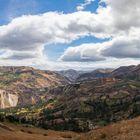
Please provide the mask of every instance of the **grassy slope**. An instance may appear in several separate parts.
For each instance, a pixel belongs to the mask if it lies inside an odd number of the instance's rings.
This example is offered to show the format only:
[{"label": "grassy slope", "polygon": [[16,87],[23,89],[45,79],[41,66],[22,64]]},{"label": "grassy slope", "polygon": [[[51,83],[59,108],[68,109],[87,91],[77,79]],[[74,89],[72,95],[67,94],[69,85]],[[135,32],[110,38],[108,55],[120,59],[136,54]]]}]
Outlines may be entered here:
[{"label": "grassy slope", "polygon": [[[49,130],[45,130],[37,128],[31,127],[29,128],[19,125],[12,124],[8,123],[4,123],[4,129],[2,124],[2,127],[0,123],[0,140],[69,140],[74,138],[78,136],[78,134],[71,132],[60,132]],[[9,129],[10,127],[10,131]]]},{"label": "grassy slope", "polygon": [[87,133],[83,134],[80,136],[78,136],[76,140],[139,140],[140,138],[140,117],[138,117],[136,118],[131,120],[123,121],[109,125],[110,126],[103,127],[96,130],[91,131]]}]

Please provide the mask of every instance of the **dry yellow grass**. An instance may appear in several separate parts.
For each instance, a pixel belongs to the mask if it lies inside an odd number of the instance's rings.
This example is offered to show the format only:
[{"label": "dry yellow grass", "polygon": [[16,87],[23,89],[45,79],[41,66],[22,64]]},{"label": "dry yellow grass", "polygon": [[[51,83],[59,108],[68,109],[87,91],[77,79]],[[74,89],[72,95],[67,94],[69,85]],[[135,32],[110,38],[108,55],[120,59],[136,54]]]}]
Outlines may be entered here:
[{"label": "dry yellow grass", "polygon": [[[47,130],[36,128],[28,128],[18,125],[8,124],[10,123],[6,124],[8,123],[4,124],[5,126],[6,127],[1,127],[0,125],[0,140],[72,140],[79,134],[77,134],[73,132],[61,132],[49,130]],[[10,131],[11,130],[13,131]]]},{"label": "dry yellow grass", "polygon": [[140,117],[136,118],[131,120],[123,121],[116,123],[110,125],[102,128],[97,129],[81,135],[82,136],[78,136],[75,140],[140,140]]}]

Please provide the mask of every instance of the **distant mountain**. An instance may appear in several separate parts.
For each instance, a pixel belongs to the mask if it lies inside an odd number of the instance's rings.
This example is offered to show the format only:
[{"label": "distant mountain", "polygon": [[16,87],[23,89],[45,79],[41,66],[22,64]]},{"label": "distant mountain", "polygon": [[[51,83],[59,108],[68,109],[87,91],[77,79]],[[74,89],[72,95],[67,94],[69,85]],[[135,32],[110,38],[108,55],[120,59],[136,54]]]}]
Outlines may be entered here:
[{"label": "distant mountain", "polygon": [[39,70],[29,67],[0,67],[0,108],[12,107],[18,105],[24,105],[28,104],[35,103],[40,100],[43,93],[43,89],[49,87],[53,87],[68,84],[69,82],[68,80],[60,75],[50,71],[45,71]]},{"label": "distant mountain", "polygon": [[84,74],[79,74],[79,75],[76,79],[75,81],[78,82],[86,81],[91,80],[98,78],[103,78],[112,77],[120,79],[125,79],[140,80],[140,65],[132,65],[130,66],[123,66],[118,68],[114,70],[115,69],[98,69],[91,72],[83,73]]},{"label": "distant mountain", "polygon": [[80,74],[85,72],[80,71],[72,70],[74,69],[70,69],[68,70],[58,71],[56,72],[65,77],[66,77],[71,81],[75,81],[75,79],[77,79]]},{"label": "distant mountain", "polygon": [[81,74],[77,77],[76,82],[79,82],[91,80],[98,78],[104,78],[109,77],[110,73],[114,70],[112,69],[99,69],[89,72]]},{"label": "distant mountain", "polygon": [[112,70],[111,76],[113,77],[123,79],[121,78],[130,79],[139,79],[140,81],[140,65],[135,65],[137,66],[133,65],[130,65],[132,66],[123,66],[119,68],[114,70],[113,72]]}]

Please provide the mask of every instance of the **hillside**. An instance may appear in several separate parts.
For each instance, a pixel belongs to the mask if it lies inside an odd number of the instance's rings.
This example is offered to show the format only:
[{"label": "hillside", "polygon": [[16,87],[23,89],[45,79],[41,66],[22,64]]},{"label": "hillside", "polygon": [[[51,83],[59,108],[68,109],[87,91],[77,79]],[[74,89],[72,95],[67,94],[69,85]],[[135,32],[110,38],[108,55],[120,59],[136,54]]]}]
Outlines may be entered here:
[{"label": "hillside", "polygon": [[[28,124],[47,129],[57,130],[59,131],[68,130],[78,132],[84,132],[99,128],[110,124],[114,122],[117,122],[122,120],[134,118],[140,115],[140,83],[139,78],[136,78],[139,74],[139,65],[137,66],[132,66],[135,71],[135,78],[128,77],[120,77],[114,76],[122,72],[131,71],[133,68],[124,68],[120,68],[115,70],[110,73],[111,76],[105,77],[100,77],[88,80],[81,81],[73,84],[68,81],[64,78],[59,75],[52,72],[44,71],[37,70],[27,71],[14,71],[14,73],[18,73],[20,75],[29,73],[34,80],[30,79],[28,83],[28,79],[21,78],[22,82],[18,79],[7,84],[12,87],[16,87],[14,88],[17,89],[12,92],[20,90],[21,92],[16,94],[14,93],[9,96],[9,94],[5,93],[1,97],[7,101],[7,98],[11,100],[13,97],[13,105],[18,100],[17,106],[13,108],[1,109],[0,112],[0,121],[8,121],[16,123]],[[50,72],[52,77],[53,75],[57,80],[56,76],[59,76],[58,80],[64,79],[64,82],[53,83],[53,80],[51,81],[49,86],[45,83],[48,79]],[[44,81],[44,83],[40,85],[37,81],[41,74]],[[26,90],[19,88],[21,84]],[[30,82],[35,84],[30,87]],[[16,99],[16,95],[21,98]],[[2,90],[7,90],[3,88]],[[3,105],[3,102],[0,103]],[[45,78],[43,77],[45,74]]]},{"label": "hillside", "polygon": [[49,87],[54,87],[56,86],[68,84],[69,82],[68,80],[58,74],[55,73],[50,71],[45,71],[39,70],[29,67],[0,67],[0,108],[4,108],[11,107],[18,105],[23,105],[31,103],[35,103],[41,99],[41,95],[43,94],[43,89]]},{"label": "hillside", "polygon": [[46,95],[51,95],[52,98],[47,101],[37,104],[33,106],[27,106],[19,108],[8,109],[4,111],[2,110],[0,114],[2,120],[8,120],[13,122],[17,122],[31,124],[47,129],[62,130],[83,131],[87,131],[115,122],[126,119],[133,118],[140,115],[140,97],[139,99],[140,91],[140,86],[139,81],[129,80],[123,80],[112,78],[103,78],[76,84],[71,84],[64,86],[57,87],[52,89],[46,89]]},{"label": "hillside", "polygon": [[21,125],[17,125],[9,123],[0,123],[0,140],[42,140],[115,140],[139,140],[140,134],[139,132],[140,128],[140,117],[137,117],[137,118],[129,120],[122,121],[117,123],[114,123],[104,127],[98,128],[94,130],[90,131],[86,133],[77,133],[66,131],[61,132],[59,131],[47,130],[36,128],[32,126]]},{"label": "hillside", "polygon": [[73,132],[58,132],[50,130],[46,130],[33,127],[34,126],[28,126],[28,127],[25,125],[17,125],[9,123],[0,123],[0,140],[74,140],[72,139],[76,137],[79,135]]},{"label": "hillside", "polygon": [[137,117],[137,118],[130,120],[123,121],[109,125],[105,127],[100,128],[89,132],[81,135],[82,136],[77,136],[77,140],[139,140],[140,138],[140,117]]}]

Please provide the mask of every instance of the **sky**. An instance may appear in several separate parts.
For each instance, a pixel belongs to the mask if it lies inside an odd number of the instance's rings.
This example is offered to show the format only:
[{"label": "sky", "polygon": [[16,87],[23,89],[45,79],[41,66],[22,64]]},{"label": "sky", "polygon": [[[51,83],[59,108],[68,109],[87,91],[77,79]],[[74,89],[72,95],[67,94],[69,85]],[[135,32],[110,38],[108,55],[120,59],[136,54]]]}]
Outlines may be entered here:
[{"label": "sky", "polygon": [[30,66],[41,69],[54,70],[70,69],[83,70],[91,70],[99,68],[116,68],[120,66],[140,64],[140,1],[132,0],[0,0],[0,66]]}]

